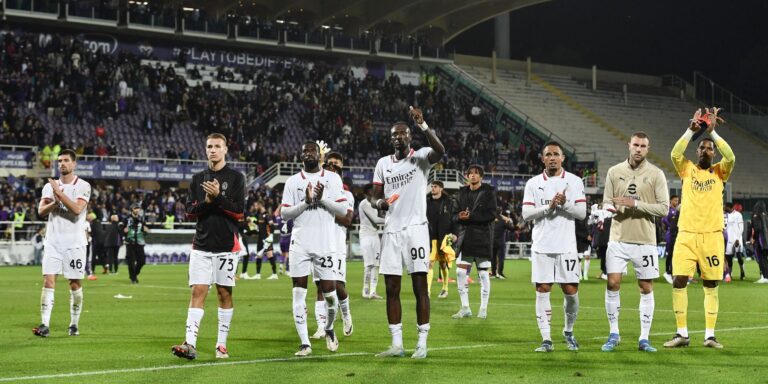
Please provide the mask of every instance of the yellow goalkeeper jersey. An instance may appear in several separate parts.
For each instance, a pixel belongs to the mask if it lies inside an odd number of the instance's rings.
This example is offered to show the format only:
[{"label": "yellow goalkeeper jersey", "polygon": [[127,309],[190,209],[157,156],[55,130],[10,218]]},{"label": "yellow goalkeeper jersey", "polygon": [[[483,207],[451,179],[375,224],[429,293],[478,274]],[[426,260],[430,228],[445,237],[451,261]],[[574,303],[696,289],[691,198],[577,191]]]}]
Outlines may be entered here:
[{"label": "yellow goalkeeper jersey", "polygon": [[705,233],[722,231],[724,226],[723,211],[723,198],[724,184],[729,178],[735,164],[735,156],[730,147],[723,139],[718,137],[714,140],[717,148],[723,156],[722,160],[707,169],[702,169],[695,163],[685,158],[684,153],[689,141],[685,134],[675,145],[672,151],[672,160],[678,174],[682,180],[682,190],[680,214],[678,225],[681,232]]}]

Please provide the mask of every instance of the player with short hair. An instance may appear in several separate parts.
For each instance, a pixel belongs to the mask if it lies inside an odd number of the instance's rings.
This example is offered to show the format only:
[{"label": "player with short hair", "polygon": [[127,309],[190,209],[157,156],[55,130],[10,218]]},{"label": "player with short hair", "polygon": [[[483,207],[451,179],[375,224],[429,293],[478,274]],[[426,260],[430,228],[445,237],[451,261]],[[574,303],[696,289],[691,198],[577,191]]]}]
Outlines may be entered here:
[{"label": "player with short hair", "polygon": [[354,215],[354,205],[355,201],[354,196],[349,189],[349,183],[345,183],[343,177],[343,158],[341,154],[337,152],[330,152],[325,156],[327,169],[338,174],[342,179],[342,195],[346,199],[347,209],[343,215],[337,215],[335,219],[337,236],[337,260],[338,262],[337,271],[336,289],[339,299],[338,303],[343,324],[343,331],[345,336],[351,336],[353,332],[353,326],[348,294],[346,288],[346,272],[348,247],[347,246],[347,229],[352,226]]},{"label": "player with short hair", "polygon": [[744,269],[744,261],[742,255],[742,243],[744,224],[742,213],[734,209],[733,203],[729,202],[725,204],[725,210],[726,242],[725,255],[727,263],[727,273],[723,280],[730,283],[733,266],[733,260],[735,254],[740,267],[740,280],[744,280],[745,276]]},{"label": "player with short hair", "polygon": [[312,352],[306,321],[306,301],[308,277],[310,273],[319,279],[319,285],[325,300],[328,317],[325,328],[327,348],[334,353],[338,348],[338,340],[334,332],[333,327],[338,299],[336,290],[337,270],[340,264],[337,260],[337,234],[335,226],[335,216],[347,214],[347,199],[342,195],[343,188],[341,179],[336,173],[326,171],[320,167],[320,147],[316,142],[308,141],[302,146],[301,159],[303,163],[303,170],[288,179],[284,187],[281,208],[282,220],[293,220],[294,225],[291,240],[290,274],[293,282],[293,311],[295,326],[302,342],[295,356],[309,356]]},{"label": "player with short hair", "polygon": [[664,172],[646,159],[650,146],[650,138],[643,132],[634,132],[628,144],[629,154],[628,159],[611,167],[606,174],[603,201],[604,209],[614,213],[606,255],[607,283],[605,294],[605,306],[610,328],[610,333],[607,341],[600,350],[607,352],[613,351],[619,343],[620,287],[622,276],[629,262],[633,264],[640,291],[639,309],[641,328],[638,344],[639,351],[652,352],[658,351],[648,341],[653,318],[655,303],[653,292],[653,279],[659,278],[658,251],[656,244],[656,231],[655,218],[668,214],[669,204],[669,194]]},{"label": "player with short hair", "polygon": [[360,225],[360,229],[359,233],[361,250],[363,255],[364,267],[364,278],[362,296],[366,299],[381,299],[382,297],[377,294],[378,274],[380,262],[381,243],[379,232],[379,227],[384,224],[384,220],[378,216],[377,210],[372,206],[373,200],[373,184],[367,184],[364,188],[365,198],[360,202],[358,206]]},{"label": "player with short hair", "polygon": [[204,304],[211,284],[215,284],[218,300],[218,335],[215,352],[217,358],[229,358],[226,344],[233,313],[232,290],[235,284],[240,247],[240,221],[243,220],[245,200],[245,179],[244,175],[226,164],[227,138],[219,133],[211,133],[206,140],[206,151],[209,168],[193,175],[186,203],[186,217],[197,221],[190,258],[188,277],[191,295],[186,322],[186,335],[184,343],[172,347],[172,353],[179,357],[191,360],[197,357],[196,344],[201,321],[204,315]]},{"label": "player with short hair", "polygon": [[[703,111],[699,108],[694,115],[689,127],[672,149],[671,157],[676,170],[682,181],[682,203],[679,221],[679,232],[673,258],[673,304],[677,325],[677,332],[673,338],[664,344],[665,347],[681,347],[689,345],[687,322],[687,309],[688,305],[687,284],[698,268],[700,269],[704,292],[705,330],[704,347],[719,348],[723,347],[715,337],[715,327],[719,309],[718,284],[723,276],[723,257],[725,248],[723,232],[724,221],[722,216],[724,183],[728,180],[734,168],[735,156],[729,145],[714,131],[717,124],[724,121],[718,116],[719,108],[708,109]],[[711,137],[700,140],[697,149],[698,162],[694,163],[685,157],[684,152],[689,142],[696,132],[704,130],[708,131]],[[715,153],[715,145],[722,155],[722,161],[713,164]]]},{"label": "player with short hair", "polygon": [[528,180],[525,187],[522,214],[524,220],[533,222],[531,253],[532,269],[532,281],[536,287],[536,314],[538,326],[543,340],[541,346],[535,349],[536,352],[552,352],[554,348],[551,338],[551,311],[550,292],[554,283],[559,283],[565,297],[564,301],[565,323],[563,334],[569,350],[578,350],[579,345],[573,334],[573,327],[577,317],[579,305],[578,290],[581,274],[575,232],[575,220],[580,220],[586,217],[586,199],[582,180],[562,167],[565,157],[561,143],[550,141],[542,147],[541,158],[545,168],[544,172]]},{"label": "player with short hair", "polygon": [[381,357],[399,357],[404,356],[402,337],[402,308],[400,300],[401,283],[404,263],[411,277],[416,302],[418,341],[412,358],[427,358],[427,339],[429,331],[430,304],[427,285],[428,259],[430,241],[427,223],[425,194],[427,189],[427,177],[432,165],[440,161],[445,152],[445,148],[436,135],[435,130],[430,130],[424,119],[420,109],[411,107],[410,116],[426,136],[429,146],[416,150],[411,148],[412,137],[408,123],[398,121],[390,128],[390,136],[395,152],[378,160],[373,176],[375,208],[386,212],[381,254],[381,272],[385,277],[387,300],[387,317],[392,340],[390,348],[376,356]]},{"label": "player with short hair", "polygon": [[57,181],[49,177],[47,184],[43,187],[41,199],[38,206],[38,213],[40,217],[48,216],[43,252],[42,269],[44,280],[40,302],[41,324],[33,329],[34,335],[47,338],[50,333],[50,319],[54,303],[54,289],[57,275],[62,275],[69,280],[70,292],[70,309],[71,319],[68,331],[70,336],[79,335],[79,319],[82,311],[83,293],[81,282],[84,276],[84,270],[86,263],[86,249],[88,242],[84,228],[86,224],[87,205],[90,199],[91,185],[74,174],[78,160],[76,154],[72,149],[65,149],[59,154],[57,161],[60,177]]}]

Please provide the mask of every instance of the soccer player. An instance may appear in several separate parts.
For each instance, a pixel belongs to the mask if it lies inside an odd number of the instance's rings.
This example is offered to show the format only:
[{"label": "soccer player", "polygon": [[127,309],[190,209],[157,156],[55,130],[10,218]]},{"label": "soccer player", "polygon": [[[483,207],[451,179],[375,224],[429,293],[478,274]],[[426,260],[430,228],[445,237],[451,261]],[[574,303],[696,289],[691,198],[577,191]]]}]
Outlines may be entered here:
[{"label": "soccer player", "polygon": [[[729,145],[715,131],[715,126],[723,120],[718,117],[719,108],[712,108],[705,111],[699,110],[695,113],[689,127],[672,149],[671,157],[678,174],[682,180],[682,202],[679,223],[679,232],[673,258],[673,307],[677,324],[677,334],[663,346],[667,347],[681,347],[689,345],[687,322],[688,297],[687,292],[688,279],[693,276],[698,265],[703,282],[705,319],[705,339],[704,346],[714,348],[724,347],[715,339],[715,327],[719,308],[718,283],[723,277],[723,256],[725,247],[723,232],[723,196],[724,184],[730,176],[734,167],[735,156]],[[684,157],[684,152],[692,136],[699,130],[705,130],[710,133],[710,138],[700,139],[697,149],[698,162],[694,163]],[[713,164],[715,145],[722,155],[722,161]]]},{"label": "soccer player", "polygon": [[727,239],[725,251],[725,255],[728,266],[728,271],[725,277],[725,282],[730,282],[733,268],[733,258],[735,254],[741,270],[740,280],[743,280],[745,276],[743,263],[744,263],[743,257],[741,257],[741,243],[743,235],[744,224],[742,214],[734,209],[733,203],[729,202],[725,204],[725,220]]},{"label": "soccer player", "polygon": [[[347,244],[347,228],[352,226],[354,215],[354,195],[349,190],[349,184],[343,182],[342,196],[346,199],[347,209],[343,215],[337,215],[335,219],[337,236],[337,258],[338,264],[336,272],[337,272],[336,289],[339,301],[338,301],[342,319],[344,336],[350,336],[353,332],[353,326],[349,303],[348,294],[346,288]],[[337,173],[341,178],[343,174],[343,158],[341,154],[337,152],[330,152],[325,157],[328,170]]]},{"label": "soccer player", "polygon": [[427,339],[430,327],[429,323],[430,307],[427,284],[427,274],[429,267],[428,255],[430,244],[426,213],[426,204],[427,176],[432,165],[440,161],[446,150],[434,131],[429,129],[420,109],[411,107],[410,115],[427,139],[430,146],[415,150],[411,148],[412,137],[408,124],[404,122],[395,122],[390,131],[391,139],[395,152],[378,160],[373,177],[375,208],[386,212],[381,254],[381,272],[384,276],[387,296],[387,317],[392,340],[390,348],[376,356],[381,357],[399,357],[404,356],[402,337],[402,309],[400,299],[400,290],[404,263],[411,278],[416,302],[418,341],[412,358],[427,358]]},{"label": "soccer player", "polygon": [[457,241],[458,224],[453,221],[454,217],[458,212],[457,204],[455,199],[444,192],[444,186],[442,182],[438,180],[434,180],[431,184],[431,190],[427,197],[427,214],[431,246],[429,271],[427,276],[428,290],[431,294],[431,288],[433,276],[433,267],[435,262],[438,262],[442,278],[442,288],[438,296],[440,298],[446,298],[448,295],[448,272],[455,258],[455,252],[452,247],[453,242]]},{"label": "soccer player", "polygon": [[323,170],[320,166],[320,148],[317,143],[309,141],[302,146],[301,159],[303,163],[303,170],[289,178],[284,186],[281,210],[282,220],[293,220],[294,224],[291,241],[290,273],[293,283],[293,312],[295,324],[301,343],[295,356],[309,356],[312,352],[306,321],[306,301],[308,277],[311,272],[317,278],[325,300],[328,317],[325,328],[327,348],[334,353],[338,348],[338,340],[333,329],[338,299],[336,291],[337,269],[340,265],[336,257],[337,237],[335,216],[346,214],[348,205],[342,193],[343,189],[341,178],[335,173]]},{"label": "soccer player", "polygon": [[607,352],[613,351],[619,343],[620,286],[623,273],[631,261],[635,271],[640,291],[639,309],[641,328],[638,347],[639,351],[652,352],[658,351],[648,341],[653,318],[655,303],[653,293],[653,279],[659,278],[658,251],[656,245],[656,230],[655,219],[668,213],[669,205],[669,196],[666,179],[662,171],[646,159],[650,146],[649,137],[643,132],[634,132],[630,138],[628,159],[610,168],[607,173],[604,190],[603,207],[610,212],[614,213],[606,255],[607,287],[605,294],[605,306],[610,328],[610,333],[607,341],[600,350]]},{"label": "soccer player", "polygon": [[564,297],[565,325],[563,335],[570,350],[578,351],[579,345],[573,333],[573,327],[577,317],[579,305],[578,290],[581,274],[575,232],[575,220],[580,220],[586,217],[586,199],[582,180],[561,167],[565,158],[562,147],[558,142],[550,141],[544,145],[541,151],[541,158],[545,168],[543,173],[528,180],[525,187],[522,211],[523,219],[527,221],[533,221],[531,253],[532,269],[532,281],[536,287],[536,314],[538,326],[543,340],[541,346],[535,349],[536,352],[552,352],[554,348],[551,338],[551,311],[550,292],[554,283],[560,284]]},{"label": "soccer player", "polygon": [[41,337],[48,337],[50,333],[50,320],[54,302],[54,289],[57,275],[62,275],[69,280],[70,292],[70,309],[71,319],[68,331],[70,336],[80,335],[78,325],[83,303],[83,293],[81,282],[83,278],[86,261],[86,248],[88,243],[86,233],[83,229],[86,222],[87,205],[90,198],[91,185],[74,174],[77,163],[77,158],[74,150],[66,149],[59,154],[57,160],[60,178],[56,180],[49,178],[47,184],[43,187],[41,199],[38,208],[39,217],[48,216],[42,264],[42,272],[44,280],[40,302],[41,324],[33,329],[34,334]]},{"label": "soccer player", "polygon": [[497,207],[495,190],[492,186],[482,183],[484,172],[480,165],[470,165],[466,171],[467,185],[460,188],[458,195],[458,210],[455,220],[459,225],[458,238],[455,249],[459,252],[459,257],[456,263],[457,267],[457,287],[461,305],[460,310],[451,317],[458,319],[472,316],[468,296],[469,286],[467,282],[468,272],[473,262],[477,266],[481,289],[481,302],[477,317],[483,319],[487,318],[487,308],[491,289],[490,278],[488,270],[491,266],[493,238],[493,223],[496,218]]},{"label": "soccer player", "polygon": [[373,192],[373,185],[369,184],[364,187],[365,197],[360,203],[358,207],[360,224],[360,244],[363,255],[364,265],[364,281],[362,294],[364,299],[383,299],[377,293],[378,275],[380,260],[381,243],[378,227],[384,224],[384,220],[378,216],[377,210],[372,206]]},{"label": "soccer player", "polygon": [[244,215],[245,193],[245,180],[244,175],[226,164],[227,144],[226,137],[219,133],[212,133],[206,139],[206,152],[208,160],[208,169],[195,174],[191,181],[185,208],[187,218],[197,220],[190,257],[188,278],[191,289],[191,297],[186,322],[186,335],[184,344],[172,346],[172,353],[181,358],[192,360],[197,356],[197,336],[204,313],[204,304],[210,285],[215,283],[218,300],[218,335],[215,352],[217,358],[229,358],[226,344],[233,313],[232,291],[235,284],[235,278],[240,250],[239,227]]},{"label": "soccer player", "polygon": [[670,205],[668,214],[661,220],[666,229],[665,236],[666,245],[665,250],[665,271],[664,278],[669,284],[673,284],[672,275],[672,262],[675,244],[678,233],[678,222],[680,213],[679,204],[680,198],[674,194],[670,198]]}]

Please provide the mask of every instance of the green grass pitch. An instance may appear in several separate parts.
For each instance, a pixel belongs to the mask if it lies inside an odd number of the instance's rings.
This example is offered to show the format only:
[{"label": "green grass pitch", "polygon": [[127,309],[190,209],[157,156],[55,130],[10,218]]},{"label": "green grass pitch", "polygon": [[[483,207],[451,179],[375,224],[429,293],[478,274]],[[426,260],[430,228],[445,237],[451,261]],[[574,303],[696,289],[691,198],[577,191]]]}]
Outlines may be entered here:
[{"label": "green grass pitch", "polygon": [[[568,352],[559,334],[563,324],[562,294],[558,289],[552,294],[554,353],[540,354],[532,352],[540,341],[534,313],[534,291],[530,282],[530,262],[521,260],[506,262],[507,280],[493,280],[488,320],[473,318],[458,321],[449,318],[459,307],[454,283],[447,299],[436,299],[440,285],[433,285],[429,357],[425,360],[374,358],[374,354],[385,349],[390,341],[383,302],[361,299],[362,263],[348,263],[349,287],[355,330],[351,337],[340,336],[340,349],[335,355],[326,350],[324,341],[313,341],[313,357],[293,358],[299,343],[292,320],[290,279],[282,275],[279,280],[239,281],[234,293],[235,311],[228,343],[231,359],[218,361],[213,357],[216,337],[216,298],[209,295],[198,341],[198,359],[190,362],[171,356],[170,346],[182,342],[190,290],[186,287],[187,265],[146,265],[138,285],[130,285],[124,265],[118,275],[100,276],[97,281],[84,281],[84,310],[80,323],[81,336],[67,337],[69,298],[67,282],[59,278],[49,338],[34,337],[30,329],[39,323],[39,299],[42,280],[39,267],[0,267],[0,382],[101,383],[219,382],[224,383],[361,383],[544,382],[548,383],[613,382],[768,382],[768,287],[751,283],[758,275],[755,262],[748,262],[747,281],[737,281],[721,286],[717,337],[725,345],[723,351],[702,348],[704,320],[702,284],[689,286],[689,324],[691,347],[666,351],[661,344],[676,331],[671,305],[671,286],[659,279],[656,284],[656,312],[650,341],[660,350],[655,354],[637,352],[639,295],[634,278],[626,277],[622,290],[621,344],[616,352],[604,353],[599,350],[609,331],[604,309],[605,281],[591,279],[580,286],[581,311],[574,331],[581,344],[580,352]],[[403,285],[404,338],[406,349],[415,347],[416,338],[414,300],[407,277]],[[470,285],[470,301],[476,314],[479,301],[479,285]],[[310,333],[315,331],[312,287],[308,304]],[[377,291],[384,295],[383,278]],[[114,299],[118,293],[133,299]],[[596,274],[597,266],[593,261],[591,277]]]}]

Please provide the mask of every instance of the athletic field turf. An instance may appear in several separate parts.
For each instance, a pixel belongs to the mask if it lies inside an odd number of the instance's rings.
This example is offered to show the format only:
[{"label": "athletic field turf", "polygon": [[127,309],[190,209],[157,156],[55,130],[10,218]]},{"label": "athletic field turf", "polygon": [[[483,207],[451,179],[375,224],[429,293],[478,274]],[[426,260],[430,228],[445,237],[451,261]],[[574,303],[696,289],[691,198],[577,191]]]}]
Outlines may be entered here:
[{"label": "athletic field turf", "polygon": [[[336,354],[326,351],[324,340],[313,340],[314,354],[308,358],[292,357],[300,344],[292,321],[290,280],[283,275],[279,280],[239,281],[234,293],[235,311],[228,346],[232,358],[218,361],[213,357],[216,337],[216,298],[209,295],[198,341],[198,360],[184,361],[170,354],[170,346],[183,341],[189,290],[186,286],[187,265],[146,265],[138,285],[130,285],[124,265],[118,275],[100,275],[97,281],[84,281],[84,310],[80,323],[80,336],[68,337],[69,297],[67,282],[59,278],[51,324],[51,337],[34,337],[30,329],[39,324],[40,267],[0,267],[0,382],[91,383],[270,383],[449,383],[544,382],[549,383],[678,381],[708,383],[765,383],[768,364],[768,287],[751,283],[758,275],[755,262],[748,262],[747,281],[735,281],[721,287],[717,338],[726,346],[723,350],[702,348],[704,320],[701,283],[689,287],[689,324],[691,347],[666,351],[661,344],[676,331],[671,305],[671,286],[659,279],[656,284],[656,312],[650,341],[660,350],[654,354],[637,352],[639,295],[633,278],[624,278],[621,319],[622,342],[616,352],[604,353],[599,350],[609,331],[604,309],[605,282],[592,277],[580,287],[581,308],[574,332],[581,344],[580,352],[569,352],[559,335],[563,323],[561,291],[552,294],[554,353],[540,354],[532,351],[541,342],[534,315],[534,290],[529,282],[530,262],[522,260],[506,262],[507,280],[493,280],[488,319],[451,320],[450,315],[460,308],[454,283],[447,299],[436,299],[440,284],[433,285],[429,357],[425,360],[374,358],[374,354],[385,349],[390,343],[383,301],[361,300],[362,263],[349,262],[348,271],[354,334],[350,337],[342,336],[340,319],[335,323],[341,346]],[[414,348],[416,340],[415,313],[409,278],[403,280],[403,327],[406,350]],[[476,314],[479,301],[479,285],[470,285],[470,301]],[[308,302],[310,335],[315,329],[312,301]],[[597,274],[597,262],[593,260],[591,277]],[[377,291],[384,295],[383,278]],[[115,299],[117,294],[133,297],[129,299]],[[263,278],[268,276],[269,267],[266,263]]]}]

